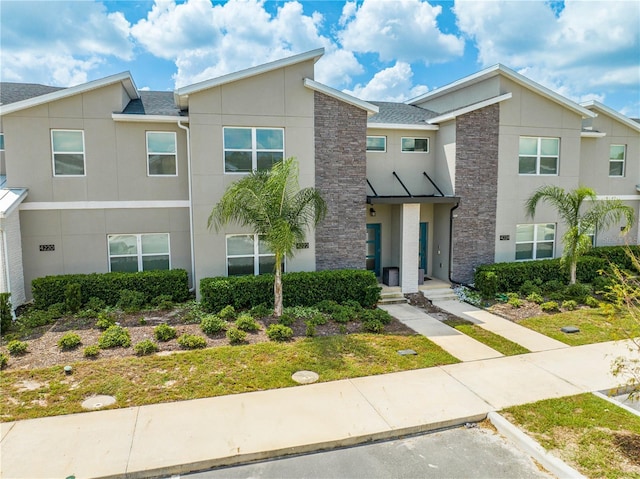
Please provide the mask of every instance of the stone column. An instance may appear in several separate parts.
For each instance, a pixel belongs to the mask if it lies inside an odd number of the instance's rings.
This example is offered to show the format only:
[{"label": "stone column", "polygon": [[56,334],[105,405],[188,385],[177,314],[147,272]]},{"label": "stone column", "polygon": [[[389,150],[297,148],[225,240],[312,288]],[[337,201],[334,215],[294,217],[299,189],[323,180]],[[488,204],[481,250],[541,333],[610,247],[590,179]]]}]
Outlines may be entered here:
[{"label": "stone column", "polygon": [[420,212],[420,204],[403,204],[401,211],[401,250],[400,281],[401,288],[403,293],[413,293],[418,292],[418,274],[419,252],[419,234]]}]

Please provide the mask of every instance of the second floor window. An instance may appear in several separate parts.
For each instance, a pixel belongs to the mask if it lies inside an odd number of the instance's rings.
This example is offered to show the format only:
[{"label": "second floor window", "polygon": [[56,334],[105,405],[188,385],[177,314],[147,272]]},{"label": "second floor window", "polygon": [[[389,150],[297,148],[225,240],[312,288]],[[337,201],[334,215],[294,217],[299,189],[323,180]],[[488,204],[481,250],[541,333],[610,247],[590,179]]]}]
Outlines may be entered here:
[{"label": "second floor window", "polygon": [[366,136],[366,151],[371,152],[386,152],[386,136]]},{"label": "second floor window", "polygon": [[402,152],[429,152],[429,138],[424,138],[402,137],[401,142],[401,146]]},{"label": "second floor window", "polygon": [[147,147],[147,154],[148,176],[177,176],[176,132],[153,132],[149,131],[146,133]]},{"label": "second floor window", "polygon": [[519,144],[519,175],[558,175],[559,150],[559,138],[529,137],[520,137]]},{"label": "second floor window", "polygon": [[625,167],[626,145],[610,145],[609,166],[609,177],[624,177],[625,173]]},{"label": "second floor window", "polygon": [[280,128],[257,128],[235,127],[225,127],[223,131],[224,141],[224,155],[225,173],[246,173],[256,170],[261,171],[270,170],[274,164],[284,160],[284,130]]},{"label": "second floor window", "polygon": [[85,176],[85,163],[84,132],[81,130],[51,130],[52,140],[53,170],[55,176]]}]

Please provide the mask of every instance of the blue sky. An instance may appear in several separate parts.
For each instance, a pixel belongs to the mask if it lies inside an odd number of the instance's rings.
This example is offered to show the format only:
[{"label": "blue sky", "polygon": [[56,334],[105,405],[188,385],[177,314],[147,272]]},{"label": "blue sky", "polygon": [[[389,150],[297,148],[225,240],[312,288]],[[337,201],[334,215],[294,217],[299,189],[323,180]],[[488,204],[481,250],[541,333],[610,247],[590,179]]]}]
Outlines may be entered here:
[{"label": "blue sky", "polygon": [[316,65],[316,80],[366,100],[403,101],[500,62],[574,101],[598,100],[631,117],[640,117],[640,2],[636,0],[619,1],[451,0],[411,0],[315,1],[203,0],[107,1],[85,0],[0,0],[0,80],[69,86],[129,70],[139,89],[168,90],[323,46],[326,54]]}]

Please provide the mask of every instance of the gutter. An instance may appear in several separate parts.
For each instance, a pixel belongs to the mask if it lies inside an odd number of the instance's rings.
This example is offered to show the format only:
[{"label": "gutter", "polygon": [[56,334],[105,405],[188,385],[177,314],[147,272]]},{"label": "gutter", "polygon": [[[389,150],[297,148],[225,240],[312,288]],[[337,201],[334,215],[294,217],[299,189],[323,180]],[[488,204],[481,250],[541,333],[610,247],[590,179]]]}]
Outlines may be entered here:
[{"label": "gutter", "polygon": [[192,277],[192,286],[189,291],[194,292],[196,288],[195,274],[196,276],[195,267],[194,233],[193,220],[193,211],[192,188],[191,163],[191,155],[190,128],[182,124],[180,119],[177,122],[177,126],[186,131],[187,147],[187,164],[188,186],[189,220],[190,244],[190,253]]}]

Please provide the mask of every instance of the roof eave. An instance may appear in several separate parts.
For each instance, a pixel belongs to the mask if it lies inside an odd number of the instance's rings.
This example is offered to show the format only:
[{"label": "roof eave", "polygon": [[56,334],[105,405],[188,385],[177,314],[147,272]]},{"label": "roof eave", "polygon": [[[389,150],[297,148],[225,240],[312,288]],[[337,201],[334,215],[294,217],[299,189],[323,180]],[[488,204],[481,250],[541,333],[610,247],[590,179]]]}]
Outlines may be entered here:
[{"label": "roof eave", "polygon": [[[9,205],[2,204],[0,207],[0,219],[4,219],[8,217],[22,202],[27,196],[28,192],[27,188],[7,188],[8,192],[14,196],[8,201]],[[5,201],[3,196],[2,200]]]},{"label": "roof eave", "polygon": [[374,129],[397,130],[406,130],[429,131],[434,131],[439,130],[439,125],[432,125],[427,123],[423,124],[413,124],[391,123],[367,123],[367,129]]},{"label": "roof eave", "polygon": [[437,124],[455,119],[456,117],[494,104],[511,99],[513,94],[509,92],[505,94],[475,103],[444,114],[427,121],[431,124]]},{"label": "roof eave", "polygon": [[161,123],[173,123],[180,122],[189,123],[189,117],[187,116],[158,115],[130,114],[114,113],[112,115],[112,119],[117,122],[138,122]]},{"label": "roof eave", "polygon": [[581,103],[581,106],[587,108],[593,108],[600,111],[605,114],[623,123],[636,131],[640,131],[640,124],[634,121],[609,107],[595,100],[591,100],[586,102]]},{"label": "roof eave", "polygon": [[339,100],[357,107],[358,108],[365,110],[371,115],[379,112],[379,107],[363,100],[361,100],[353,96],[327,86],[317,82],[308,78],[304,78],[304,86],[310,89],[327,95]]}]

